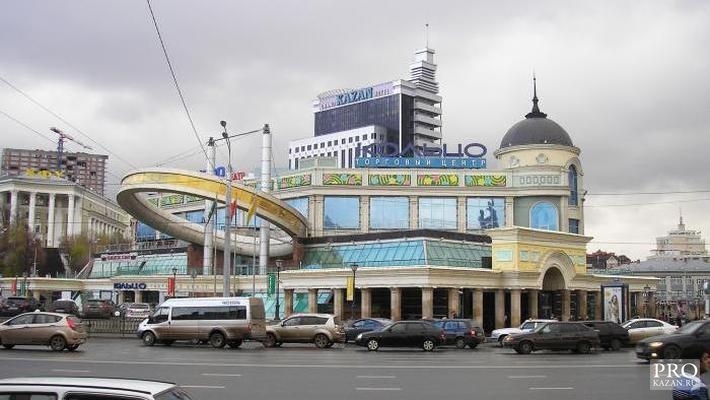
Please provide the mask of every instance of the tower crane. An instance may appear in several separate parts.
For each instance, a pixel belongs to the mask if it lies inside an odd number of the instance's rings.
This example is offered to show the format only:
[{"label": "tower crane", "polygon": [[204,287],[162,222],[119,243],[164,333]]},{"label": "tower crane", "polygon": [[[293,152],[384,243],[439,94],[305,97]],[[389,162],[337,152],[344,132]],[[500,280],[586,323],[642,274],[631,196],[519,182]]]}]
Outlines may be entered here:
[{"label": "tower crane", "polygon": [[64,148],[64,140],[69,140],[87,149],[91,150],[92,148],[75,139],[71,136],[65,133],[59,129],[55,127],[51,127],[50,130],[55,133],[59,135],[57,147],[58,156],[57,157],[57,167],[58,171],[62,170],[61,166],[62,156]]}]

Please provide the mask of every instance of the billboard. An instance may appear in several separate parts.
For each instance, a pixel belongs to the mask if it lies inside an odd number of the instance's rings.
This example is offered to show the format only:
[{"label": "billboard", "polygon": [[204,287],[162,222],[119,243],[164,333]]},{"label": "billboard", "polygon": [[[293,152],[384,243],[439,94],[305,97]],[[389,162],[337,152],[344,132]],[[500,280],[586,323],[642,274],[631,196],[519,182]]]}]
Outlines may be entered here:
[{"label": "billboard", "polygon": [[623,284],[614,284],[612,285],[602,285],[601,289],[603,297],[603,319],[607,321],[612,321],[617,323],[621,323],[627,319],[628,310],[627,303],[627,299],[628,287]]}]

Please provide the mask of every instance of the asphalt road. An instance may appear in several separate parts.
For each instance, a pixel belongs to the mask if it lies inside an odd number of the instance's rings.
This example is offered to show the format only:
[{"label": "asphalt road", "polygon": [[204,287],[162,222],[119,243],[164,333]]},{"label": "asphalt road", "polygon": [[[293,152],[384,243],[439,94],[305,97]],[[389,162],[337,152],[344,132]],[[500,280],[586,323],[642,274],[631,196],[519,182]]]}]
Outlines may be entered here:
[{"label": "asphalt road", "polygon": [[669,391],[650,391],[649,386],[649,365],[636,360],[632,349],[616,352],[599,351],[584,355],[561,352],[541,352],[520,356],[513,351],[486,344],[474,350],[449,348],[440,348],[430,354],[417,349],[383,349],[374,353],[353,345],[337,346],[330,349],[320,350],[311,345],[285,345],[280,348],[265,349],[259,343],[246,343],[239,349],[214,349],[205,345],[175,344],[170,347],[162,346],[144,347],[139,339],[93,338],[74,353],[55,353],[44,347],[18,346],[11,350],[0,349],[0,377],[31,376],[94,376],[139,378],[173,381],[183,386],[194,399],[312,400],[355,399],[527,399],[671,399]]}]

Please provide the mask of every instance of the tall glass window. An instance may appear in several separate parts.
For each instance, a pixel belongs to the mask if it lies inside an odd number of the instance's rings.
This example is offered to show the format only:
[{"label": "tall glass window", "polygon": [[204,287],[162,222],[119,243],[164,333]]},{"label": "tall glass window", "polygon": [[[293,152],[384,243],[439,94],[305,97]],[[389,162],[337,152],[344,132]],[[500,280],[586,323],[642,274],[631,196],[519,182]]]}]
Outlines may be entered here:
[{"label": "tall glass window", "polygon": [[420,197],[418,210],[419,216],[419,228],[426,229],[432,229],[453,230],[457,229],[457,203],[456,198],[442,198]]},{"label": "tall glass window", "polygon": [[556,206],[549,202],[543,201],[535,204],[530,211],[530,228],[557,231],[558,229],[558,210]]},{"label": "tall glass window", "polygon": [[369,223],[371,229],[409,229],[409,201],[408,197],[370,197],[370,216]]},{"label": "tall glass window", "polygon": [[305,217],[308,218],[308,214],[309,210],[308,205],[308,197],[299,197],[301,198],[296,198],[285,200],[287,204],[293,207],[298,211]]},{"label": "tall glass window", "polygon": [[335,230],[346,229],[360,229],[359,208],[359,197],[344,197],[326,196],[324,199],[324,229],[331,229]]},{"label": "tall glass window", "polygon": [[505,206],[503,198],[467,198],[466,211],[467,209],[467,230],[477,230],[497,228],[505,225]]},{"label": "tall glass window", "polygon": [[575,165],[570,165],[568,173],[568,179],[570,191],[569,200],[569,206],[578,206],[578,176]]},{"label": "tall glass window", "polygon": [[570,233],[579,234],[579,219],[569,219],[569,231]]}]

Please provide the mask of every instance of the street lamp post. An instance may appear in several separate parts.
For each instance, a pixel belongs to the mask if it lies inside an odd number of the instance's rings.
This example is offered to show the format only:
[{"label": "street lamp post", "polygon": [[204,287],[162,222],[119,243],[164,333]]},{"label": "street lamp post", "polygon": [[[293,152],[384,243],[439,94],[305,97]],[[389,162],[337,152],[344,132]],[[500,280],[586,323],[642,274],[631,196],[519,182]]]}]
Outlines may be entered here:
[{"label": "street lamp post", "polygon": [[652,292],[651,293],[651,289],[649,286],[645,286],[644,289],[643,293],[644,301],[644,317],[648,317],[648,308],[649,298]]},{"label": "street lamp post", "polygon": [[173,278],[173,297],[177,297],[176,294],[177,283],[176,278],[177,268],[175,267],[172,268]]},{"label": "street lamp post", "polygon": [[191,297],[195,297],[195,280],[197,275],[197,271],[196,269],[192,269],[191,275],[192,281],[192,290],[190,298]]},{"label": "street lamp post", "polygon": [[274,321],[280,321],[280,287],[279,289],[280,281],[280,272],[282,265],[283,261],[279,259],[280,260],[276,260],[276,288],[275,293],[276,297],[275,312]]},{"label": "street lamp post", "polygon": [[353,264],[352,263],[351,268],[353,274],[353,278],[352,282],[353,288],[352,298],[351,305],[351,319],[355,319],[355,288],[356,272],[358,268],[358,264]]},{"label": "street lamp post", "polygon": [[228,166],[227,187],[225,203],[225,217],[224,240],[224,244],[223,257],[224,261],[223,266],[223,297],[229,297],[231,293],[230,288],[231,262],[231,212],[232,178],[233,174],[231,160],[231,144],[229,135],[226,130],[226,121],[220,121],[220,123],[223,128],[222,137],[226,142],[228,150]]}]

